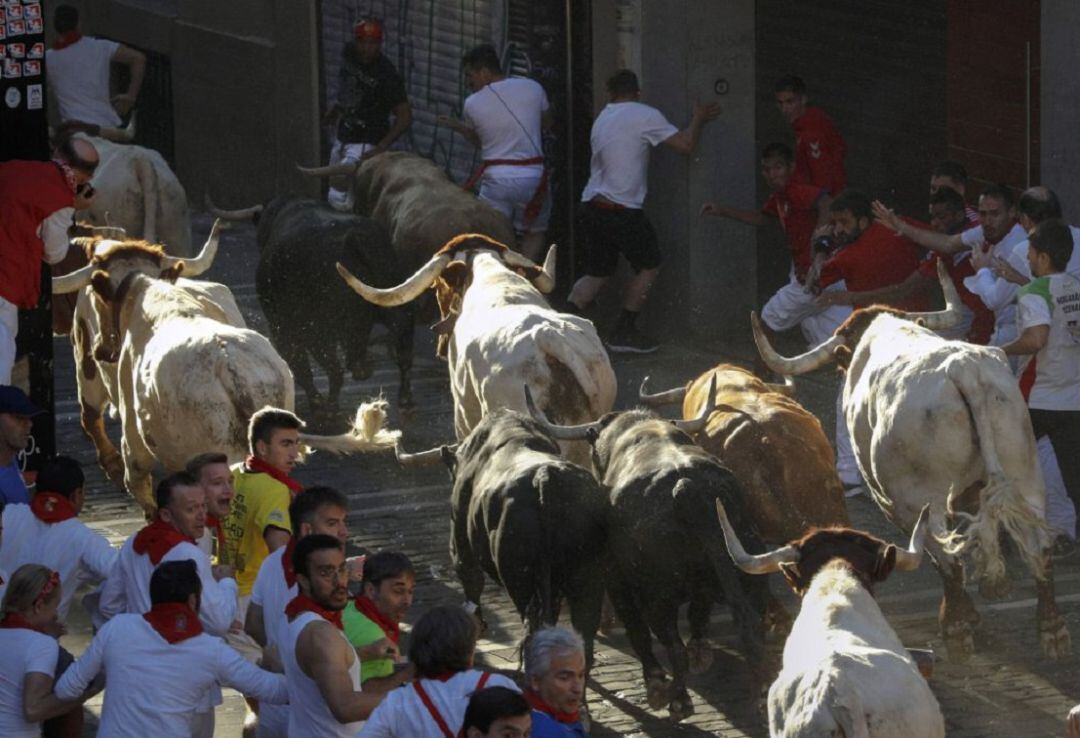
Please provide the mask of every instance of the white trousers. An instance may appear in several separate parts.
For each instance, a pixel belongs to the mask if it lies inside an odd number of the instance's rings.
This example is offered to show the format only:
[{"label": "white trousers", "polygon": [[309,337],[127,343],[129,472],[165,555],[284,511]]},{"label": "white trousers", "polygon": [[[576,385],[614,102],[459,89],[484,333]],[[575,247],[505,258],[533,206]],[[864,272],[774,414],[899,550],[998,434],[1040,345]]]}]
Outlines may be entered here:
[{"label": "white trousers", "polygon": [[[335,139],[330,152],[330,165],[360,161],[364,154],[368,151],[375,148],[373,144],[357,143],[343,143]],[[328,191],[327,201],[334,209],[344,212],[351,212],[354,202],[351,186],[345,190],[340,190],[331,186]]]}]

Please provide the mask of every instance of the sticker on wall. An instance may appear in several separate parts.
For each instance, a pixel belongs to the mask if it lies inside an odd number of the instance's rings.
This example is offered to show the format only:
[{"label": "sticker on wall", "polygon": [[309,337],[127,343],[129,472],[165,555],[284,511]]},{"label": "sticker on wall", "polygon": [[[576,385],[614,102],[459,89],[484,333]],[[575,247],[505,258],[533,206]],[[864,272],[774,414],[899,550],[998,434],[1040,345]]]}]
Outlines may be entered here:
[{"label": "sticker on wall", "polygon": [[43,42],[39,42],[32,45],[27,55],[27,58],[40,59],[44,57],[45,47]]},{"label": "sticker on wall", "polygon": [[6,44],[0,44],[0,59],[2,59],[6,58],[7,54],[6,49]]},{"label": "sticker on wall", "polygon": [[10,22],[10,20],[23,19],[24,17],[24,10],[23,6],[19,5],[15,5],[10,7],[7,12],[7,17]]},{"label": "sticker on wall", "polygon": [[39,18],[26,20],[27,33],[34,35],[38,35],[43,33],[43,20]]},{"label": "sticker on wall", "polygon": [[21,59],[25,57],[25,44],[20,42],[18,43],[12,43],[7,45],[8,57],[17,59]]},{"label": "sticker on wall", "polygon": [[41,62],[37,60],[31,60],[23,62],[23,77],[30,77],[39,76],[41,73]]},{"label": "sticker on wall", "polygon": [[12,79],[21,77],[21,62],[9,58],[4,60],[4,78]]},{"label": "sticker on wall", "polygon": [[7,89],[5,95],[5,103],[8,108],[14,109],[21,103],[21,93],[18,87],[12,86]]},{"label": "sticker on wall", "polygon": [[26,31],[25,20],[15,20],[7,22],[7,33],[9,37],[24,35]]},{"label": "sticker on wall", "polygon": [[5,39],[6,37],[6,23],[4,24],[0,24],[0,40]]},{"label": "sticker on wall", "polygon": [[28,19],[41,19],[42,15],[41,6],[39,2],[25,6],[25,17]]},{"label": "sticker on wall", "polygon": [[4,7],[0,7],[0,23],[6,24],[7,17],[6,14],[6,10]]},{"label": "sticker on wall", "polygon": [[32,110],[39,110],[43,108],[44,104],[43,85],[39,83],[37,84],[31,84],[27,86],[27,109]]}]

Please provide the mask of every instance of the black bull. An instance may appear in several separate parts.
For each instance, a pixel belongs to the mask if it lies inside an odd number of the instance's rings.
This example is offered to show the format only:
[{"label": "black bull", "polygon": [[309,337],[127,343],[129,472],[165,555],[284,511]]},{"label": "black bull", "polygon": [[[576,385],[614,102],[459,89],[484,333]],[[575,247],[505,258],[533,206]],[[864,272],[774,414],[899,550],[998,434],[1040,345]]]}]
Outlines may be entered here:
[{"label": "black bull", "polygon": [[336,271],[335,262],[339,262],[373,286],[386,287],[398,284],[405,276],[398,267],[387,230],[371,219],[335,211],[323,202],[284,195],[272,199],[255,217],[260,258],[256,274],[256,293],[269,325],[270,338],[293,371],[297,383],[303,388],[313,409],[324,403],[313,380],[309,357],[315,359],[328,375],[329,384],[326,405],[335,408],[343,383],[343,367],[338,349],[344,353],[345,365],[357,379],[367,378],[371,371],[366,358],[369,335],[376,321],[387,327],[399,371],[399,405],[412,405],[409,373],[412,367],[414,318],[410,307],[382,308],[365,301],[346,285]]},{"label": "black bull", "polygon": [[541,626],[557,622],[562,598],[567,599],[573,624],[585,641],[587,662],[591,663],[592,646],[598,626],[603,593],[602,562],[605,540],[606,498],[590,472],[561,458],[559,447],[534,420],[516,412],[500,408],[486,415],[453,454],[446,448],[442,454],[454,477],[451,505],[452,530],[450,544],[452,559],[468,600],[479,605],[485,573],[505,588],[530,633]]}]

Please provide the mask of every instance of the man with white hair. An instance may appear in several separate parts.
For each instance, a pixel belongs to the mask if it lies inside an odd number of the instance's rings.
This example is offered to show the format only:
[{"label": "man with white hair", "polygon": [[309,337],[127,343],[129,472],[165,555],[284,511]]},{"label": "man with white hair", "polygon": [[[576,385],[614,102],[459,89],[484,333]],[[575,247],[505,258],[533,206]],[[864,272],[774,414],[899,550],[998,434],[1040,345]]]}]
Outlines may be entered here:
[{"label": "man with white hair", "polygon": [[583,697],[586,677],[586,662],[582,638],[574,630],[557,626],[540,629],[532,635],[526,648],[524,669],[526,685],[525,696],[532,707],[532,738],[554,738],[583,737],[587,734],[579,712]]}]

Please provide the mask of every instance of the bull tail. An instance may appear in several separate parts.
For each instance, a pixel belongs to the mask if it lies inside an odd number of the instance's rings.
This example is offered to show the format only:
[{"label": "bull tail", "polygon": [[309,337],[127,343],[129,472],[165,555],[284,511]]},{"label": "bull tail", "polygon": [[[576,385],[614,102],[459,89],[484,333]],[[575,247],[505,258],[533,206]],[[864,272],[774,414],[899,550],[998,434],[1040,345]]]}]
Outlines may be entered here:
[{"label": "bull tail", "polygon": [[550,499],[550,492],[555,483],[551,478],[551,468],[543,465],[533,477],[533,485],[536,490],[541,517],[540,521],[543,544],[540,550],[536,551],[532,562],[536,572],[535,586],[526,609],[525,617],[530,635],[537,628],[546,624],[554,624],[554,588],[552,584],[551,556],[554,550],[553,541],[553,534],[556,523],[553,519],[552,506],[553,500]]},{"label": "bull tail", "polygon": [[1005,563],[1000,551],[998,531],[1002,527],[1014,541],[1022,558],[1038,579],[1044,579],[1045,570],[1042,552],[1052,539],[1052,533],[1046,522],[1033,511],[1021,493],[1015,481],[1006,475],[995,445],[995,433],[988,404],[993,398],[986,393],[980,367],[954,361],[947,366],[946,372],[967,406],[975,428],[977,441],[987,474],[987,482],[980,493],[979,510],[973,515],[954,511],[955,500],[963,491],[958,484],[950,489],[946,505],[948,513],[965,518],[966,530],[952,529],[940,540],[947,553],[958,555],[970,550],[974,555],[977,577],[1000,581],[1005,575]]},{"label": "bull tail", "polygon": [[383,398],[361,403],[358,408],[351,428],[344,434],[329,436],[309,434],[301,434],[300,441],[313,450],[327,451],[339,455],[346,455],[384,450],[394,447],[402,434],[397,430],[390,430],[385,427],[388,404]]},{"label": "bull tail", "polygon": [[151,162],[146,157],[136,157],[134,165],[136,177],[139,181],[143,199],[143,211],[142,238],[151,243],[157,243],[157,204],[159,199],[157,175]]}]

